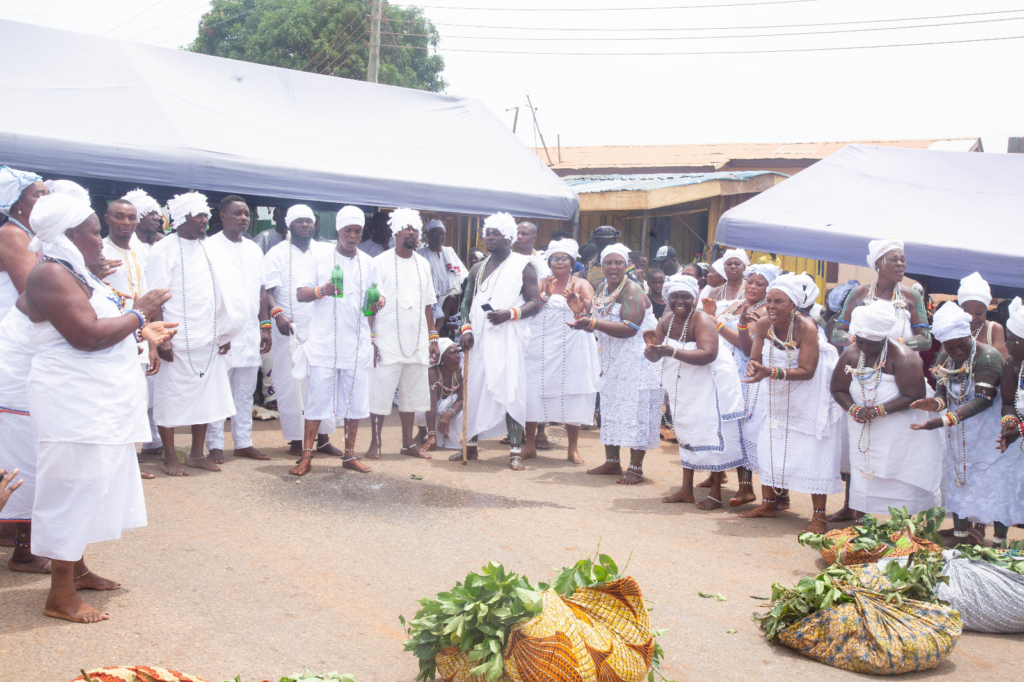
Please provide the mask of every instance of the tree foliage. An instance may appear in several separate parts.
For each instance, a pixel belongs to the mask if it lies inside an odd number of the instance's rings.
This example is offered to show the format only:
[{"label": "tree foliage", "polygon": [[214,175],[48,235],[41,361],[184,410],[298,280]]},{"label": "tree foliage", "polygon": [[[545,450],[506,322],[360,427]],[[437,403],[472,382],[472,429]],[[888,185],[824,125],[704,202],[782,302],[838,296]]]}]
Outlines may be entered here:
[{"label": "tree foliage", "polygon": [[[359,80],[366,80],[370,23],[370,2],[361,0],[212,0],[211,10],[201,18],[197,38],[186,48],[193,52]],[[444,58],[425,49],[439,44],[439,33],[419,8],[405,8],[385,5],[382,14],[379,83],[437,92],[443,91],[448,84],[441,75],[444,68]]]}]

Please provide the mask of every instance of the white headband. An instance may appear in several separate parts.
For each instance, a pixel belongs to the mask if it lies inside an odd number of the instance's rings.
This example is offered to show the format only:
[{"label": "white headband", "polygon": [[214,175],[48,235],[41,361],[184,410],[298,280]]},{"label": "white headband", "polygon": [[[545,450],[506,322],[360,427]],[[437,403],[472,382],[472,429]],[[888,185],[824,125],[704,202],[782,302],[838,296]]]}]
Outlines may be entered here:
[{"label": "white headband", "polygon": [[748,278],[753,275],[757,275],[761,276],[766,280],[769,287],[775,279],[779,276],[779,268],[772,264],[758,263],[749,266],[744,272],[744,278]]},{"label": "white headband", "polygon": [[195,192],[189,192],[174,196],[174,197],[168,201],[167,207],[172,219],[172,225],[175,229],[181,226],[185,221],[189,215],[196,216],[205,213],[209,219],[211,212],[207,203],[207,197],[201,193]]},{"label": "white headband", "polygon": [[605,247],[601,253],[600,260],[602,265],[605,258],[610,254],[618,254],[622,256],[628,266],[630,261],[629,250],[626,246],[618,243],[615,243]]},{"label": "white headband", "polygon": [[942,343],[955,339],[971,336],[970,324],[971,320],[971,315],[963,311],[956,303],[949,301],[941,306],[934,316],[931,328],[932,335]]},{"label": "white headband", "polygon": [[667,278],[664,283],[662,294],[663,298],[667,299],[670,294],[674,292],[680,291],[688,293],[696,300],[699,292],[699,285],[696,279],[690,276],[677,274]]},{"label": "white headband", "polygon": [[784,293],[793,303],[798,308],[803,307],[803,303],[805,298],[805,292],[803,283],[799,281],[795,275],[791,274],[780,275],[770,286],[768,290],[778,290]]},{"label": "white headband", "polygon": [[856,307],[851,314],[849,329],[850,334],[859,338],[870,341],[879,341],[887,338],[897,322],[895,309],[891,302],[883,300],[876,300],[869,305]]},{"label": "white headband", "polygon": [[362,209],[352,205],[343,207],[337,214],[336,223],[336,228],[342,228],[351,225],[358,225],[365,228],[365,215]]},{"label": "white headband", "polygon": [[737,258],[742,262],[745,268],[750,266],[749,258],[745,251],[741,249],[729,249],[724,254],[722,258],[723,263],[732,258]]},{"label": "white headband", "polygon": [[545,253],[547,259],[557,253],[562,253],[570,256],[575,260],[579,260],[579,252],[578,243],[574,240],[570,238],[566,238],[550,242]]},{"label": "white headband", "polygon": [[39,175],[14,169],[3,165],[0,169],[0,213],[8,214],[10,208],[20,197],[25,188],[34,182],[42,179]]},{"label": "white headband", "polygon": [[485,218],[483,225],[483,234],[486,235],[487,230],[492,229],[498,230],[506,240],[513,242],[518,238],[518,229],[514,218],[508,213],[499,212]]},{"label": "white headband", "polygon": [[140,188],[138,188],[129,192],[121,198],[122,200],[127,201],[135,207],[140,220],[147,215],[154,212],[159,213],[161,212],[159,203]]},{"label": "white headband", "polygon": [[291,224],[296,220],[302,218],[306,218],[315,222],[315,214],[309,206],[301,204],[297,204],[290,207],[287,212],[285,218],[286,226],[290,228]]},{"label": "white headband", "polygon": [[62,193],[68,193],[86,202],[90,201],[89,191],[76,182],[64,179],[57,179],[44,182],[51,194]]},{"label": "white headband", "polygon": [[1016,297],[1011,303],[1009,307],[1009,315],[1006,328],[1019,338],[1024,338],[1024,306],[1020,297]]},{"label": "white headband", "polygon": [[957,296],[958,302],[961,306],[968,301],[977,301],[982,303],[986,307],[991,303],[992,299],[991,290],[989,285],[978,272],[976,272],[960,280],[960,285]]},{"label": "white headband", "polygon": [[902,239],[893,237],[888,239],[873,240],[869,242],[868,248],[869,254],[867,257],[868,266],[877,271],[877,261],[893,250],[904,250],[904,243]]},{"label": "white headband", "polygon": [[29,250],[69,262],[75,271],[84,277],[88,276],[82,253],[65,234],[67,230],[79,226],[95,213],[89,203],[67,192],[42,196],[34,205],[29,221],[35,235],[29,246]]},{"label": "white headband", "polygon": [[718,274],[722,277],[726,278],[724,267],[725,258],[720,258],[711,264],[711,268]]},{"label": "white headband", "polygon": [[390,215],[388,223],[394,236],[403,230],[412,227],[418,234],[422,229],[422,219],[418,211],[407,208],[396,208]]}]

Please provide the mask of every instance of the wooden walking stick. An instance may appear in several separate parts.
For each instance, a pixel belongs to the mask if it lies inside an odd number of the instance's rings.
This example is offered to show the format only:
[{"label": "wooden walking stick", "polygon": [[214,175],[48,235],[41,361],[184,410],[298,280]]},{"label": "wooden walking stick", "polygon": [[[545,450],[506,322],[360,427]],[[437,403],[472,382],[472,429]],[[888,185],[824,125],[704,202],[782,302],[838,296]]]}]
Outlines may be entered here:
[{"label": "wooden walking stick", "polygon": [[468,377],[469,351],[466,351],[464,359],[463,370],[463,413],[462,436],[462,462],[464,466],[468,464],[468,437],[467,433],[468,413],[468,400],[469,396],[468,387]]}]

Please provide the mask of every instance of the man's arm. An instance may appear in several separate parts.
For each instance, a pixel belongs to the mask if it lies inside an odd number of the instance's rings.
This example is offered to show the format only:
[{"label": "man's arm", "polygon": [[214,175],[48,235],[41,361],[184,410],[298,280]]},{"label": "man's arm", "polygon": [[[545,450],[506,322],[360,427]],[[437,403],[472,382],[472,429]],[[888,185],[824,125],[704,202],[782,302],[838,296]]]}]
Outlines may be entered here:
[{"label": "man's arm", "polygon": [[[265,287],[260,286],[260,301],[258,315],[258,322],[262,322],[269,319],[269,311],[270,309],[268,293]],[[272,345],[272,336],[269,329],[264,329],[261,324],[260,331],[261,340],[260,345],[260,353],[263,354],[270,352]]]}]

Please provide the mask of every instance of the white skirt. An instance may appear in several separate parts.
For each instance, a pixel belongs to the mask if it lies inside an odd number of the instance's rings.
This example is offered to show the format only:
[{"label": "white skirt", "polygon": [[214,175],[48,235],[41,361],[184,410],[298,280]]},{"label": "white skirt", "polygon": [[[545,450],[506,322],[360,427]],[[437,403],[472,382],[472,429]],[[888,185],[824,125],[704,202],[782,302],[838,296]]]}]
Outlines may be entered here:
[{"label": "white skirt", "polygon": [[[159,426],[166,427],[189,426],[223,420],[235,414],[235,407],[230,384],[226,359],[215,348],[210,361],[210,345],[191,351],[192,365],[186,356],[175,351],[173,363],[162,362],[156,377],[154,396],[154,419]],[[209,361],[209,368],[201,378],[196,373],[207,367]]]},{"label": "white skirt", "polygon": [[12,493],[6,504],[0,512],[0,520],[11,521],[31,521],[36,480],[38,439],[32,419],[29,415],[14,414],[9,412],[0,412],[0,469],[4,469],[9,473],[15,469],[20,471],[15,480],[24,480],[22,486]]},{"label": "white skirt", "polygon": [[679,446],[679,453],[682,466],[689,469],[700,471],[720,472],[743,465],[744,459],[743,450],[741,446],[739,420],[721,422],[721,433],[725,446],[724,452],[716,452],[712,450],[703,450],[698,452]]},{"label": "white skirt", "polygon": [[544,398],[537,396],[529,396],[527,404],[527,422],[546,422],[576,426],[581,425],[593,425],[597,392],[584,394],[569,394]]},{"label": "white skirt", "polygon": [[119,539],[122,531],[148,525],[140,473],[134,443],[110,445],[57,442],[40,442],[38,448],[38,463],[33,511],[32,553],[55,560],[76,561],[82,558],[86,545],[95,542]]},{"label": "white skirt", "polygon": [[602,392],[600,442],[605,445],[621,446],[637,450],[656,450],[660,444],[660,429],[664,391],[660,388],[640,389],[634,392],[636,402],[622,412],[607,407],[613,400],[603,400],[607,392]]},{"label": "white skirt", "polygon": [[876,514],[889,514],[889,507],[899,508],[906,507],[911,515],[941,504],[938,489],[931,491],[894,479],[875,477],[868,479],[863,476],[860,471],[852,471],[850,475],[849,507],[860,512]]}]

